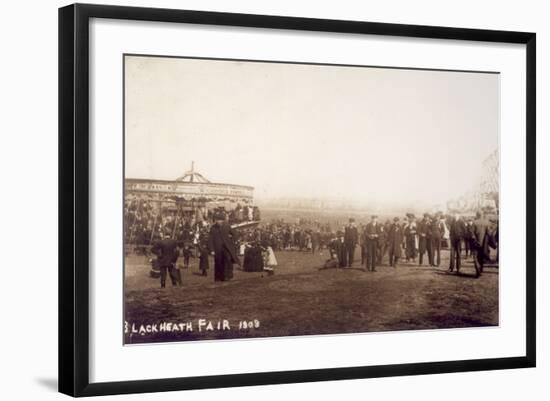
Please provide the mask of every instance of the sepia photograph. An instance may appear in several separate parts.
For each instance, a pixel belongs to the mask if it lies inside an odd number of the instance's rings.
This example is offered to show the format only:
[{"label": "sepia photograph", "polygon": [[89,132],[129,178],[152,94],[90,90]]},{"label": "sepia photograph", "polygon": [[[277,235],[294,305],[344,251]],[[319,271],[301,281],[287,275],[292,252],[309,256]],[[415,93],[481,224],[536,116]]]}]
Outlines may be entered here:
[{"label": "sepia photograph", "polygon": [[460,71],[360,65],[343,65],[126,54],[124,58],[124,184],[124,297],[123,336],[125,345],[188,341],[473,328],[499,326],[500,73],[489,71]]}]

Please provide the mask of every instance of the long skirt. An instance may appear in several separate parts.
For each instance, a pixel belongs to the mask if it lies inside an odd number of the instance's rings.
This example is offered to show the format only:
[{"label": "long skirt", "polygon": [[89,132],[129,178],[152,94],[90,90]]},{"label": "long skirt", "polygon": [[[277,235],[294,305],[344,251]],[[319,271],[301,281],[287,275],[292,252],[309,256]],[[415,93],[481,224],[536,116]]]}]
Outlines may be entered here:
[{"label": "long skirt", "polygon": [[278,265],[275,255],[273,251],[272,247],[268,246],[266,251],[265,266],[272,267],[274,267]]},{"label": "long skirt", "polygon": [[258,272],[263,270],[264,266],[264,262],[262,254],[261,248],[257,246],[247,247],[244,254],[243,270],[249,272]]},{"label": "long skirt", "polygon": [[417,245],[416,236],[412,235],[408,235],[407,237],[406,235],[406,257],[409,259],[415,259],[417,255]]}]

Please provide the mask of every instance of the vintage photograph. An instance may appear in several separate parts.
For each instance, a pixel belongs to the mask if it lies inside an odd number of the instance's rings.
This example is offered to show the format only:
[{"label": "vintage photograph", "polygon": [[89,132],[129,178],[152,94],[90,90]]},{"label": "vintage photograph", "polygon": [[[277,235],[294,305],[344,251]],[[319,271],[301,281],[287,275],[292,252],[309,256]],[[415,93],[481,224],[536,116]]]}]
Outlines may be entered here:
[{"label": "vintage photograph", "polygon": [[433,70],[372,66],[317,64],[136,55],[124,55],[124,319],[124,344],[381,332],[430,329],[454,329],[499,326],[499,165],[500,75],[494,72]]}]

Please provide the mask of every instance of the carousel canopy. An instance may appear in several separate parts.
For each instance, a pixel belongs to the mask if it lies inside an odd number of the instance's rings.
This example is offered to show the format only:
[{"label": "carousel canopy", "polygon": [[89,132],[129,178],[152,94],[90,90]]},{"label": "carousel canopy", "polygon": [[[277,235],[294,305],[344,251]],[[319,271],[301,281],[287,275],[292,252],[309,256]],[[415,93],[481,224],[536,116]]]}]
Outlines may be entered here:
[{"label": "carousel canopy", "polygon": [[251,203],[253,200],[253,194],[254,188],[249,186],[211,182],[201,174],[194,170],[194,163],[192,163],[191,169],[182,176],[173,181],[167,180],[144,179],[128,178],[125,179],[125,190],[127,196],[146,196],[152,200],[173,201],[176,199],[193,200],[202,202],[231,201],[229,202]]},{"label": "carousel canopy", "polygon": [[202,175],[194,170],[194,161],[192,161],[191,168],[191,169],[187,171],[181,176],[176,179],[176,181],[181,182],[192,182],[205,183],[209,183],[211,182]]}]

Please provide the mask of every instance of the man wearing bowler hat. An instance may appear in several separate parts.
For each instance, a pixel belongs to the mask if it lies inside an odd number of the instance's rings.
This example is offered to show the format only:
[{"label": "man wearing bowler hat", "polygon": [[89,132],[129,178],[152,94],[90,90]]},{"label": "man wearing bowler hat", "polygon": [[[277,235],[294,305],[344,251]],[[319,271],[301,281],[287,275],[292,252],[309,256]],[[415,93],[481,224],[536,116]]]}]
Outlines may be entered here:
[{"label": "man wearing bowler hat", "polygon": [[396,267],[398,261],[401,256],[401,245],[403,241],[403,226],[399,222],[399,218],[395,216],[394,221],[389,230],[387,234],[389,261],[390,266]]},{"label": "man wearing bowler hat", "polygon": [[442,220],[443,214],[442,212],[437,212],[431,223],[431,243],[432,257],[431,266],[439,266],[441,261],[441,249],[442,239],[445,233],[445,225]]},{"label": "man wearing bowler hat", "polygon": [[336,236],[337,234],[336,239],[333,245],[335,251],[337,255],[339,266],[343,268],[347,266],[347,251],[345,241],[345,233],[340,230],[338,230]]},{"label": "man wearing bowler hat", "polygon": [[461,266],[461,242],[465,237],[467,228],[464,222],[460,216],[455,213],[452,217],[450,221],[450,256],[449,271],[452,272],[456,268],[457,274],[460,270]]},{"label": "man wearing bowler hat", "polygon": [[407,217],[408,221],[404,228],[405,243],[406,255],[406,262],[415,261],[417,254],[417,225],[415,215],[411,213],[407,213]]},{"label": "man wearing bowler hat", "polygon": [[367,271],[376,271],[376,267],[378,247],[378,240],[381,233],[381,227],[378,221],[378,215],[372,215],[371,220],[365,227],[365,237],[367,244],[367,256],[366,261],[367,267]]},{"label": "man wearing bowler hat", "polygon": [[472,253],[474,264],[475,272],[475,276],[479,277],[483,271],[485,258],[485,251],[487,247],[487,234],[488,226],[487,222],[479,210],[476,214],[476,218],[473,223],[472,242]]},{"label": "man wearing bowler hat", "polygon": [[161,239],[155,242],[152,247],[151,252],[157,255],[156,265],[160,268],[160,278],[161,288],[165,288],[167,273],[169,273],[173,286],[182,285],[181,271],[176,267],[176,263],[179,256],[179,251],[177,245],[177,241],[173,239],[167,234],[161,234]]},{"label": "man wearing bowler hat", "polygon": [[209,249],[214,258],[214,277],[215,281],[227,281],[233,279],[233,264],[236,263],[240,265],[235,245],[236,235],[229,225],[226,221],[226,217],[223,211],[219,210],[214,213],[215,224],[210,228],[209,239]]},{"label": "man wearing bowler hat", "polygon": [[428,255],[428,261],[430,266],[434,265],[433,264],[432,240],[431,225],[431,217],[429,213],[424,213],[424,218],[418,223],[417,227],[417,231],[419,239],[419,265],[423,265],[423,258],[425,253],[429,254]]},{"label": "man wearing bowler hat", "polygon": [[347,256],[347,266],[351,267],[354,261],[355,248],[358,242],[358,230],[355,224],[355,219],[349,218],[349,224],[345,227],[344,236],[344,240]]}]

